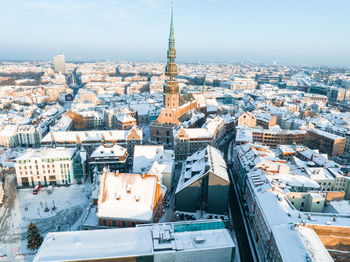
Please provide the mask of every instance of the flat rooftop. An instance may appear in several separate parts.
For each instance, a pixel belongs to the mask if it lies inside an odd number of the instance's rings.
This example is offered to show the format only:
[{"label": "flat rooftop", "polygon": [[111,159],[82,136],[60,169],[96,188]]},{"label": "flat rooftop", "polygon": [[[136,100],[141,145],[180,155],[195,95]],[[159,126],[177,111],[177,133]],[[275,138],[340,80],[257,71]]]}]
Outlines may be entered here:
[{"label": "flat rooftop", "polygon": [[142,225],[132,228],[127,228],[64,232],[48,233],[34,260],[36,262],[47,261],[72,261],[95,260],[102,260],[112,258],[150,256],[160,254],[177,252],[219,249],[225,248],[234,249],[235,245],[228,231],[221,220],[212,220],[189,221]]}]

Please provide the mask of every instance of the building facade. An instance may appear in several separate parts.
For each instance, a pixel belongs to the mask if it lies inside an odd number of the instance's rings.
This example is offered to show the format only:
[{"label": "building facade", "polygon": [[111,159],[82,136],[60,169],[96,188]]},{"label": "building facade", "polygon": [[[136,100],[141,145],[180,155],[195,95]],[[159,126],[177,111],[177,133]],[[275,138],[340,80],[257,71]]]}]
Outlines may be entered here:
[{"label": "building facade", "polygon": [[89,155],[99,146],[103,143],[116,144],[121,146],[127,149],[130,156],[134,155],[133,154],[135,144],[136,145],[142,144],[143,134],[142,129],[135,127],[131,128],[133,129],[127,130],[96,131],[83,131],[51,132],[44,137],[41,142],[42,146],[52,147],[57,146],[70,148],[73,147],[80,147],[84,148]]},{"label": "building facade", "polygon": [[99,226],[106,227],[134,227],[138,224],[147,223],[153,223],[158,222],[162,215],[163,199],[166,194],[166,188],[160,184],[157,176],[148,174],[138,174],[113,172],[109,172],[105,169],[102,173],[98,197],[97,210],[97,217],[99,222]]},{"label": "building facade", "polygon": [[320,149],[321,152],[328,154],[332,156],[339,156],[343,155],[345,149],[346,143],[346,138],[320,130],[316,129],[312,129],[308,130],[308,137],[307,141],[309,147],[314,148],[316,147]]},{"label": "building facade", "polygon": [[15,169],[17,180],[17,185],[20,187],[35,186],[39,184],[43,186],[50,185],[63,185],[79,183],[84,183],[86,173],[85,170],[85,163],[80,151],[75,148],[40,148],[38,149],[29,149],[22,155],[16,159]]},{"label": "building facade", "polygon": [[127,171],[127,168],[129,160],[128,150],[127,149],[116,144],[102,144],[95,149],[92,153],[89,158],[89,171],[91,175],[97,168],[97,171],[101,172],[105,166],[107,168],[112,172],[117,171],[123,172]]}]

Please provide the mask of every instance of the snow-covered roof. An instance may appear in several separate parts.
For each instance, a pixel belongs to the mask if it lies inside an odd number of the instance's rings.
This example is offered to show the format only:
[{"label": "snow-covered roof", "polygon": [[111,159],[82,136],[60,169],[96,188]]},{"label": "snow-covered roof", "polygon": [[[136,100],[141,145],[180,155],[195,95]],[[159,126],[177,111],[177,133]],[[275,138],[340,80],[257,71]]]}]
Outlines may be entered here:
[{"label": "snow-covered roof", "polygon": [[185,130],[186,134],[188,135],[190,139],[197,138],[212,138],[212,134],[205,128],[188,128],[186,129]]},{"label": "snow-covered roof", "polygon": [[102,176],[100,186],[98,205],[98,211],[97,216],[103,218],[113,218],[117,220],[152,222],[153,216],[154,200],[156,196],[156,189],[157,177],[153,175],[147,175],[127,173],[115,173],[105,172]]},{"label": "snow-covered roof", "polygon": [[272,177],[276,178],[280,181],[282,181],[285,185],[295,187],[299,187],[312,188],[316,189],[320,188],[320,185],[318,183],[307,177],[302,175],[301,175],[281,174],[277,174],[272,176]]},{"label": "snow-covered roof", "polygon": [[46,135],[41,141],[41,143],[51,143],[55,141],[58,142],[72,142],[73,144],[75,141],[76,143],[78,136],[81,142],[88,141],[100,141],[104,138],[107,141],[126,141],[128,136],[131,131],[135,129],[137,134],[141,137],[139,138],[142,139],[142,133],[143,135],[142,129],[134,128],[129,130],[125,130],[95,131],[97,130],[91,131],[61,131],[51,132]]},{"label": "snow-covered roof", "polygon": [[30,160],[36,158],[43,159],[47,159],[66,158],[71,159],[77,150],[76,148],[67,148],[59,147],[57,148],[47,148],[31,149],[27,149],[27,151],[16,159],[16,161],[26,160]]},{"label": "snow-covered roof", "polygon": [[17,126],[15,125],[6,125],[0,132],[0,138],[1,136],[4,137],[11,137],[16,135],[17,133]]},{"label": "snow-covered roof", "polygon": [[136,119],[130,115],[126,114],[120,114],[122,115],[118,115],[117,118],[118,121],[123,123],[126,122],[136,122]]},{"label": "snow-covered roof", "polygon": [[316,134],[323,137],[327,137],[329,139],[334,140],[341,139],[345,139],[345,138],[328,132],[318,129],[309,129],[308,132]]},{"label": "snow-covered roof", "polygon": [[228,182],[229,182],[229,179],[226,166],[226,163],[221,154],[219,150],[213,147],[208,145],[207,147],[198,151],[187,158],[183,165],[176,192],[177,193],[201,178],[208,174],[209,172],[215,175]]},{"label": "snow-covered roof", "polygon": [[48,233],[43,243],[34,260],[35,262],[48,261],[62,261],[98,259],[105,259],[119,257],[124,257],[148,255],[152,254],[153,248],[151,231],[147,228],[123,228],[121,229],[116,229],[85,231],[80,231]]},{"label": "snow-covered roof", "polygon": [[[180,222],[172,222],[156,224],[138,225],[137,227],[112,229],[79,231],[48,233],[33,262],[67,261],[88,260],[112,260],[117,258],[140,257],[152,257],[158,254],[162,256],[168,254],[173,257],[176,252],[200,252],[206,250],[217,250],[219,251],[224,249],[233,250],[235,245],[228,231],[225,227],[222,221],[210,219],[212,220],[203,220]],[[220,258],[220,253],[217,254],[217,258]],[[225,257],[226,252],[223,252]]]},{"label": "snow-covered roof", "polygon": [[305,168],[306,171],[309,176],[312,180],[317,180],[315,181],[322,180],[334,180],[334,178],[330,172],[325,168],[321,167],[322,168],[311,168],[307,167],[309,168]]},{"label": "snow-covered roof", "polygon": [[155,161],[159,163],[159,164],[163,164],[171,166],[173,165],[173,151],[171,150],[164,150],[164,146],[162,145],[135,145],[134,149],[133,166],[133,171],[134,173],[138,173],[147,172],[152,166]]},{"label": "snow-covered roof", "polygon": [[90,157],[92,158],[101,157],[120,157],[124,156],[127,152],[127,149],[116,144],[114,145],[110,144],[106,144],[102,145],[102,144],[94,150]]}]

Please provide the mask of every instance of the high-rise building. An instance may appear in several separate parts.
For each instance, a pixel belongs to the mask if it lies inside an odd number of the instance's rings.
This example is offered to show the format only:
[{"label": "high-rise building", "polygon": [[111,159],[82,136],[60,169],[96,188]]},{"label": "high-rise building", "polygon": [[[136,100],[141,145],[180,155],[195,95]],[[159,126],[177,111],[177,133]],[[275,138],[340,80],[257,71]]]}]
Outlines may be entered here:
[{"label": "high-rise building", "polygon": [[64,55],[57,55],[53,57],[54,69],[54,70],[56,73],[65,74],[65,60]]}]

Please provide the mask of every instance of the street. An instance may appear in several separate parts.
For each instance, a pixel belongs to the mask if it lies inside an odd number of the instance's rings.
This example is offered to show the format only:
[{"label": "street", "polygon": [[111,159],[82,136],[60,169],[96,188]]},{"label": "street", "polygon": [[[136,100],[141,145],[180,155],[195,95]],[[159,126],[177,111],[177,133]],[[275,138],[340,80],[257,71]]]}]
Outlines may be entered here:
[{"label": "street", "polygon": [[233,139],[232,137],[222,144],[219,148],[224,154],[224,158],[226,162],[230,180],[231,183],[229,193],[229,202],[231,223],[235,232],[237,240],[238,248],[240,256],[240,260],[245,262],[254,261],[248,238],[247,233],[245,228],[243,215],[239,206],[239,205],[236,193],[234,190],[233,182],[234,183],[236,182],[231,179],[231,166],[227,163],[229,163],[228,158],[228,152],[229,146]]}]

